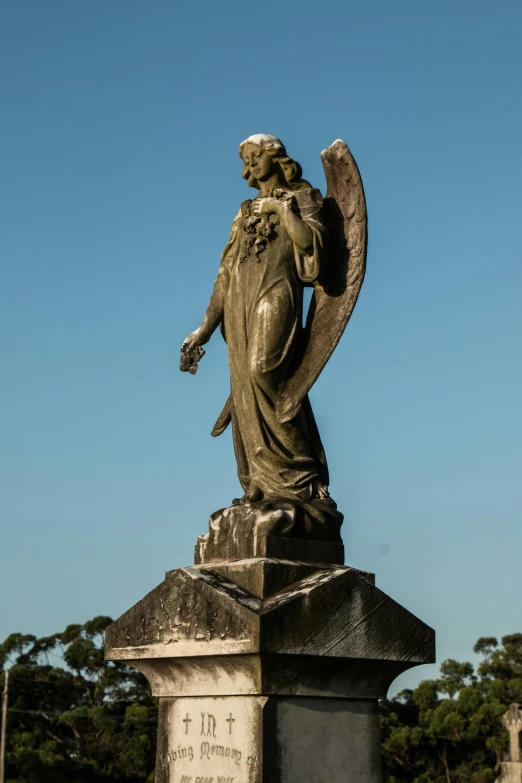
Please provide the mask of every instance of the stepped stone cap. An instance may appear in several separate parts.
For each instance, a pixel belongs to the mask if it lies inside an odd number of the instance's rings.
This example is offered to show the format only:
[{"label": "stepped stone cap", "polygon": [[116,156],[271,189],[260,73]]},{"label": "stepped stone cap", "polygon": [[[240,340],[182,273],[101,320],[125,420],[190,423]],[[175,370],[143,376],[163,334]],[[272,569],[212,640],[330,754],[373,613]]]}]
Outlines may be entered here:
[{"label": "stepped stone cap", "polygon": [[[376,688],[381,694],[398,674],[413,666],[434,661],[434,631],[374,586],[373,575],[344,566],[275,561],[263,558],[225,564],[221,563],[190,567],[167,573],[165,581],[113,623],[106,631],[106,655],[108,659],[126,661],[144,672],[159,690],[188,695],[181,674],[193,678],[212,668],[214,680],[220,679],[220,688],[247,688],[247,692],[274,692],[313,695],[318,688],[322,695],[344,696],[355,689]],[[243,672],[241,685],[233,684],[232,673]]]}]

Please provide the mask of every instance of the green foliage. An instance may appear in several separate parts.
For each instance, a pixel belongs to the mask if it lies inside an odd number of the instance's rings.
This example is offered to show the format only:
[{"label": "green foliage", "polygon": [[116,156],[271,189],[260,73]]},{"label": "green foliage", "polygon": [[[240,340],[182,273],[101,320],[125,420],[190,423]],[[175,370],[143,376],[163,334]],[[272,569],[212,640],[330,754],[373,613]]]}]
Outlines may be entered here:
[{"label": "green foliage", "polygon": [[[83,625],[69,625],[63,632],[38,639],[33,635],[11,634],[0,647],[0,668],[11,668],[7,734],[6,783],[153,783],[157,716],[157,708],[143,675],[123,664],[103,660],[104,630],[111,621],[109,617],[97,617]],[[385,780],[389,783],[494,783],[508,745],[508,735],[499,720],[512,702],[522,703],[522,634],[512,634],[501,639],[486,637],[478,640],[473,650],[483,658],[476,667],[450,659],[442,663],[438,679],[421,682],[415,690],[405,690],[395,698],[381,703],[381,716]]]},{"label": "green foliage", "polygon": [[522,633],[502,637],[500,646],[496,638],[480,638],[473,649],[483,657],[476,670],[470,663],[462,663],[449,659],[440,666],[440,679],[421,682],[414,691],[404,691],[395,698],[384,702],[381,708],[381,717],[385,779],[389,783],[494,783],[499,773],[499,766],[508,747],[509,739],[500,719],[512,702],[522,702]]},{"label": "green foliage", "polygon": [[157,715],[157,708],[146,682],[140,673],[123,664],[105,661],[103,653],[104,630],[111,621],[109,617],[97,617],[83,625],[70,625],[63,632],[39,639],[31,635],[11,634],[0,647],[0,663],[3,668],[10,668],[9,701],[7,728],[6,783],[106,783],[113,780],[122,783],[140,783],[153,781]]}]

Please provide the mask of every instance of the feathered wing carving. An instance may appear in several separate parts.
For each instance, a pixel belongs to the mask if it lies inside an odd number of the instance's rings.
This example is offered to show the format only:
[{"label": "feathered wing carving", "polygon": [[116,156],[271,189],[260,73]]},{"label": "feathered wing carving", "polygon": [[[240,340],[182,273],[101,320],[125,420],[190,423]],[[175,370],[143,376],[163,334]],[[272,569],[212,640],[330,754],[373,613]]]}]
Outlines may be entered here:
[{"label": "feathered wing carving", "polygon": [[347,145],[341,140],[337,140],[321,154],[327,182],[327,192],[324,201],[325,219],[329,233],[328,263],[315,287],[307,319],[302,357],[294,373],[285,384],[277,404],[277,417],[280,422],[290,421],[298,412],[301,404],[326,364],[341,337],[355,306],[365,275],[367,244],[367,213],[363,186],[357,165]]}]

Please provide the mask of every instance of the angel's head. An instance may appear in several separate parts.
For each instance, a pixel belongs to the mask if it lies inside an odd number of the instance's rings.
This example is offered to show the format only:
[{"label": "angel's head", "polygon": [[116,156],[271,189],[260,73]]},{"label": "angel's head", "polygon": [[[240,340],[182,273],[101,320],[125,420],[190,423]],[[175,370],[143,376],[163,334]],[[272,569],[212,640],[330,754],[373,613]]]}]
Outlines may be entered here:
[{"label": "angel's head", "polygon": [[277,137],[266,134],[254,134],[241,143],[239,147],[239,152],[244,164],[242,175],[247,181],[249,186],[260,189],[260,183],[268,180],[277,173],[282,181],[292,190],[299,190],[310,187],[309,183],[302,179],[302,170],[300,164],[288,156],[284,145]]}]

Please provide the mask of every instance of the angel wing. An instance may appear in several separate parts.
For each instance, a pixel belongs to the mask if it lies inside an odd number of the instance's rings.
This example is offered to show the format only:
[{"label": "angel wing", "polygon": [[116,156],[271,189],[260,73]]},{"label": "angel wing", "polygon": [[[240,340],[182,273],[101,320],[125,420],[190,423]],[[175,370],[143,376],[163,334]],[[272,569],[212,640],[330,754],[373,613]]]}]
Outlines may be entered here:
[{"label": "angel wing", "polygon": [[325,219],[329,234],[329,257],[325,270],[315,287],[307,319],[302,359],[295,372],[286,382],[277,404],[277,418],[281,423],[289,421],[298,413],[301,404],[326,364],[341,337],[355,306],[365,275],[367,244],[367,216],[365,196],[359,170],[347,145],[341,140],[337,140],[321,154],[327,182],[327,192],[324,201]]}]

